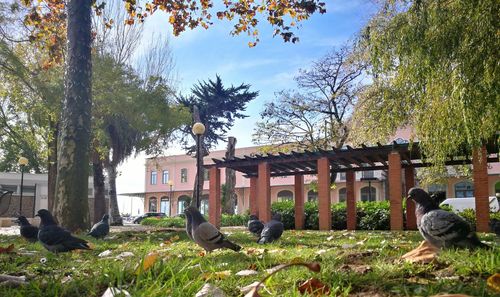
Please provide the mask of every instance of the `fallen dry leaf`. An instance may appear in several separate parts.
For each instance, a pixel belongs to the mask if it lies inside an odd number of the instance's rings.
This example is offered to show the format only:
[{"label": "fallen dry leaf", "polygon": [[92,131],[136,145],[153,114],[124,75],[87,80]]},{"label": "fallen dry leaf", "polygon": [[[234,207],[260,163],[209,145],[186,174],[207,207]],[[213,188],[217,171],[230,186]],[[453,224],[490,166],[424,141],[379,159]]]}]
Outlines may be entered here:
[{"label": "fallen dry leaf", "polygon": [[112,251],[110,250],[106,250],[102,252],[97,256],[100,257],[106,257],[111,255],[112,253]]},{"label": "fallen dry leaf", "polygon": [[245,250],[245,253],[248,255],[259,255],[264,254],[267,250],[263,248],[249,248]]},{"label": "fallen dry leaf", "polygon": [[123,252],[115,257],[117,258],[115,259],[119,259],[120,260],[127,257],[133,256],[135,255],[131,252]]},{"label": "fallen dry leaf", "polygon": [[372,268],[368,265],[357,265],[349,264],[345,264],[340,267],[340,270],[347,271],[352,271],[356,273],[362,274],[366,274],[368,272],[372,271]]},{"label": "fallen dry leaf", "polygon": [[325,239],[328,241],[330,241],[334,239],[334,236],[330,236]]},{"label": "fallen dry leaf", "polygon": [[215,286],[208,283],[207,283],[196,293],[195,297],[224,297],[226,296],[223,291],[219,288]]},{"label": "fallen dry leaf", "polygon": [[202,257],[206,256],[206,251],[202,250],[204,251],[200,251],[198,254],[198,256]]},{"label": "fallen dry leaf", "polygon": [[149,269],[154,265],[158,258],[158,253],[156,252],[150,252],[144,259],[141,267],[140,265],[136,271],[136,274],[138,274]]},{"label": "fallen dry leaf", "polygon": [[127,297],[131,297],[130,293],[127,291],[123,289],[119,289],[115,287],[108,287],[101,297],[111,297],[120,296]]},{"label": "fallen dry leaf", "polygon": [[491,276],[487,279],[487,283],[488,287],[497,292],[500,292],[500,273],[495,273],[495,274]]},{"label": "fallen dry leaf", "polygon": [[418,247],[402,256],[401,258],[411,263],[428,264],[437,261],[437,256],[439,249],[433,246],[426,241],[423,241]]},{"label": "fallen dry leaf", "polygon": [[205,281],[213,279],[216,280],[221,280],[226,278],[232,274],[231,270],[227,270],[218,272],[204,273],[202,276],[202,277]]},{"label": "fallen dry leaf", "polygon": [[[242,292],[241,293],[245,294],[245,297],[258,297],[260,296],[257,291],[257,286],[259,283],[257,280],[249,285],[242,287],[241,287],[238,289]],[[258,288],[263,290],[268,291],[265,285],[261,284]]]},{"label": "fallen dry leaf", "polygon": [[241,276],[248,276],[258,274],[258,272],[254,270],[242,270],[238,272],[234,275]]},{"label": "fallen dry leaf", "polygon": [[7,286],[16,287],[27,284],[25,276],[14,276],[2,274],[0,274],[0,286]]},{"label": "fallen dry leaf", "polygon": [[14,248],[14,244],[10,244],[9,246],[4,248],[5,247],[0,247],[0,254],[5,253],[10,253],[12,252]]},{"label": "fallen dry leaf", "polygon": [[330,291],[330,288],[319,280],[315,278],[310,278],[299,285],[298,289],[301,294],[305,294],[306,293],[311,294],[314,296],[324,296],[329,295]]}]

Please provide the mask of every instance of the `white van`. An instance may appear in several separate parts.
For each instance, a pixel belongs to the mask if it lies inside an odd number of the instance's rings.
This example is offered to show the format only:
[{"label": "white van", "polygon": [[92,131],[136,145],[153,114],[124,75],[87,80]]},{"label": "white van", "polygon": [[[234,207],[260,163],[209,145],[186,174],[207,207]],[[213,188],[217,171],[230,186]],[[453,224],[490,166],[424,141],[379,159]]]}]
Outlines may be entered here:
[{"label": "white van", "polygon": [[[471,197],[467,198],[448,198],[443,201],[440,205],[446,205],[451,206],[453,211],[458,212],[460,212],[466,209],[471,209],[475,210],[475,199],[474,197]],[[500,209],[498,198],[494,196],[490,196],[489,198],[490,212],[498,212]]]}]

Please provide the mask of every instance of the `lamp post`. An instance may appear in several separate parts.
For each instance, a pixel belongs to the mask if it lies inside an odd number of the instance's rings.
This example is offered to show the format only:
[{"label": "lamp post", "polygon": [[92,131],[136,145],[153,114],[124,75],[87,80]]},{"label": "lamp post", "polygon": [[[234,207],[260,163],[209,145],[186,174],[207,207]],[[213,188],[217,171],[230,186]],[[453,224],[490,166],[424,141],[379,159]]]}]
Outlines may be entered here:
[{"label": "lamp post", "polygon": [[22,209],[23,191],[24,173],[24,168],[28,163],[28,159],[24,157],[21,156],[18,161],[21,171],[21,181],[20,198],[19,215],[22,215]]},{"label": "lamp post", "polygon": [[168,182],[169,188],[170,186],[170,190],[169,207],[169,217],[171,217],[172,208],[173,192],[173,181],[169,180]]},{"label": "lamp post", "polygon": [[362,181],[368,181],[368,201],[371,201],[371,183],[372,181],[376,181],[379,179],[375,177],[363,177],[359,180]]},{"label": "lamp post", "polygon": [[203,183],[201,182],[203,178],[203,174],[201,166],[201,162],[203,157],[201,151],[201,137],[205,132],[205,127],[201,122],[197,122],[193,125],[192,130],[193,134],[196,135],[196,159],[197,173],[197,186],[195,192],[194,199],[195,197],[196,206],[199,210],[200,206],[200,189],[203,189]]}]

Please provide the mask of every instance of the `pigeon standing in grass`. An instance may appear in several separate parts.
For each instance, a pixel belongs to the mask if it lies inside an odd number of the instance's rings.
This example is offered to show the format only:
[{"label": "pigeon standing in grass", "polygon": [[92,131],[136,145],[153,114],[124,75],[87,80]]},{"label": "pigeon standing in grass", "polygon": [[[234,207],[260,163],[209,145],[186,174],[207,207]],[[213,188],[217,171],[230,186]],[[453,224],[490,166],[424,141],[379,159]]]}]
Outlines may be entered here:
[{"label": "pigeon standing in grass", "polygon": [[272,217],[270,221],[265,224],[263,229],[260,235],[258,242],[260,244],[270,243],[280,238],[284,230],[284,226],[282,222],[281,221],[281,214],[277,213],[272,215]]},{"label": "pigeon standing in grass", "polygon": [[21,236],[30,242],[36,242],[38,239],[38,231],[39,231],[38,227],[31,225],[25,216],[19,216],[14,222],[18,224],[20,227],[20,232]]},{"label": "pigeon standing in grass", "polygon": [[36,213],[41,219],[40,228],[38,234],[38,239],[43,245],[46,249],[52,252],[56,253],[61,252],[65,252],[78,249],[90,249],[90,248],[85,240],[72,236],[70,232],[58,226],[57,225],[54,219],[49,211],[45,209],[41,209]]},{"label": "pigeon standing in grass", "polygon": [[264,223],[261,221],[259,219],[256,215],[250,215],[250,217],[247,226],[248,226],[248,230],[254,235],[258,237],[260,237],[262,231],[264,227]]},{"label": "pigeon standing in grass", "polygon": [[109,215],[105,214],[101,220],[95,224],[94,224],[92,228],[88,234],[89,235],[95,238],[104,238],[109,232]]},{"label": "pigeon standing in grass", "polygon": [[498,236],[500,236],[500,220],[494,218],[490,220],[490,227],[491,231],[497,235]]},{"label": "pigeon standing in grass", "polygon": [[213,250],[223,248],[228,248],[235,251],[239,251],[241,247],[235,244],[230,241],[213,225],[206,221],[202,215],[196,207],[190,206],[185,211],[187,223],[186,222],[188,236],[194,240],[197,244],[203,248],[208,252],[211,252]]},{"label": "pigeon standing in grass", "polygon": [[428,193],[419,188],[411,188],[408,193],[408,198],[414,200],[416,204],[416,211],[417,226],[424,239],[431,244],[439,248],[457,247],[466,248],[490,248],[480,241],[475,232],[472,231],[470,225],[461,217],[454,213],[440,209],[438,205],[434,199],[430,197]]}]

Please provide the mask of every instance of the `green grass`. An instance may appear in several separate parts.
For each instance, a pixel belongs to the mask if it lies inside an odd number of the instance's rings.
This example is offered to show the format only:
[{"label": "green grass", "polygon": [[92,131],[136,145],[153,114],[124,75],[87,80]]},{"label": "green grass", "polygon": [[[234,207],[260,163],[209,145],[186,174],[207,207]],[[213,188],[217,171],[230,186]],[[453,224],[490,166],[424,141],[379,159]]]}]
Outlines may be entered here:
[{"label": "green grass", "polygon": [[[44,250],[40,243],[30,244],[15,236],[0,236],[0,246],[4,247],[11,243],[15,245],[15,253],[0,255],[0,272],[5,274],[26,276],[30,283],[18,288],[0,287],[0,296],[101,296],[108,286],[119,287],[127,290],[133,296],[192,296],[207,282],[202,276],[231,269],[232,274],[220,280],[212,279],[207,281],[222,289],[228,296],[242,296],[238,288],[261,279],[267,274],[264,270],[280,264],[301,260],[307,262],[318,261],[322,268],[320,273],[311,272],[302,267],[291,268],[276,274],[265,284],[270,293],[260,290],[262,296],[300,296],[296,288],[298,283],[311,277],[316,277],[330,286],[333,296],[345,296],[349,294],[362,294],[388,296],[425,296],[440,293],[463,293],[475,296],[495,296],[494,292],[487,288],[486,279],[496,272],[500,272],[500,239],[492,235],[483,235],[482,239],[497,247],[492,251],[447,250],[440,253],[438,264],[424,265],[403,263],[399,259],[401,255],[417,246],[422,239],[417,232],[345,231],[326,232],[310,231],[286,231],[280,241],[264,247],[268,250],[263,253],[248,253],[249,248],[263,248],[245,231],[223,230],[229,233],[229,238],[245,248],[239,254],[229,250],[216,251],[205,256],[199,256],[201,249],[188,240],[184,232],[126,232],[114,234],[112,240],[97,240],[86,238],[94,244],[94,250],[54,255]],[[152,268],[136,275],[136,267],[147,253],[157,251],[160,256]],[[252,267],[258,272],[256,276],[236,276],[235,272]],[[115,257],[123,252],[131,252],[135,255],[119,260]],[[106,249],[113,252],[109,257],[102,258],[97,256]],[[363,273],[354,271],[362,265],[367,265],[370,271]],[[163,242],[176,236],[180,239],[160,246]],[[28,251],[35,251],[30,255],[22,254]],[[42,258],[48,259],[45,263],[41,263]]]}]

